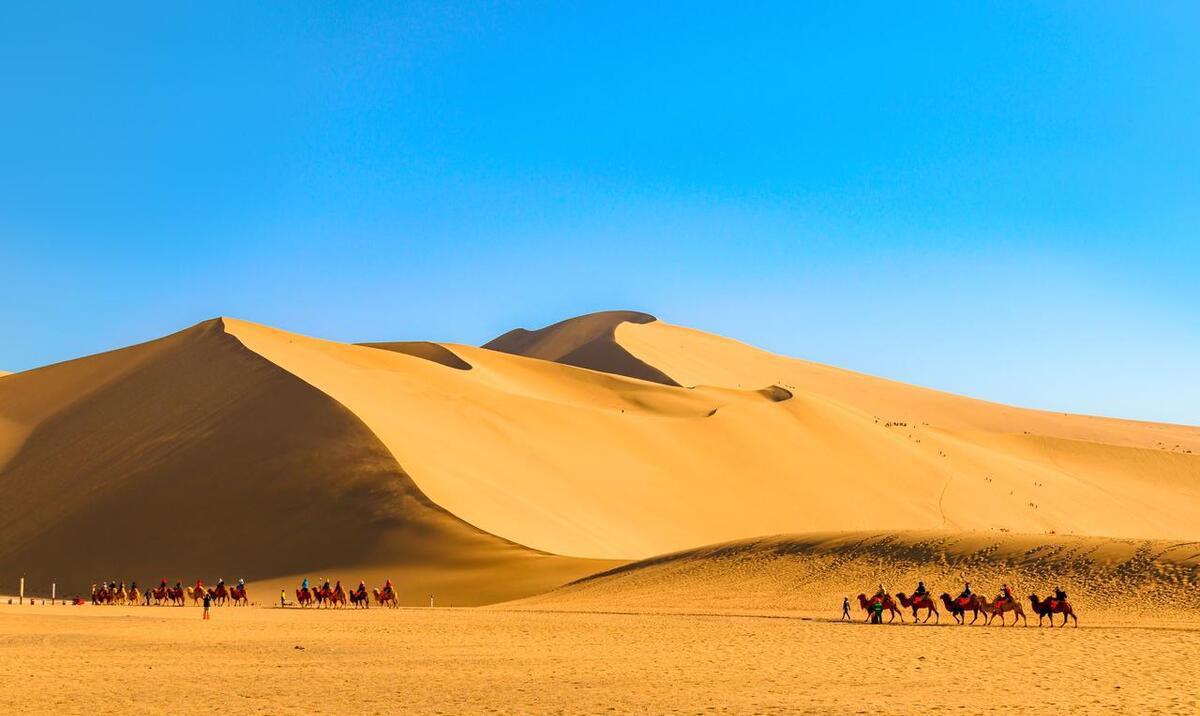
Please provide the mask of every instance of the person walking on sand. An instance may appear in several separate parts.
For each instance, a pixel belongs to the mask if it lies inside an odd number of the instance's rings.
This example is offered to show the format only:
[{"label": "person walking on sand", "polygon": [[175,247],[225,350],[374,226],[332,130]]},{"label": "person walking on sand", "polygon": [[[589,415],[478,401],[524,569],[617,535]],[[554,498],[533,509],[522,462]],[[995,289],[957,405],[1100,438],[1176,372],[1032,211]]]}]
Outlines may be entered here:
[{"label": "person walking on sand", "polygon": [[844,597],[843,602],[842,609],[842,613],[841,620],[852,621],[850,611],[850,602],[849,597]]},{"label": "person walking on sand", "polygon": [[211,596],[208,592],[205,592],[203,598],[203,613],[202,620],[210,620],[210,616]]},{"label": "person walking on sand", "polygon": [[280,598],[281,608],[286,608],[286,594],[285,590],[281,589]]}]

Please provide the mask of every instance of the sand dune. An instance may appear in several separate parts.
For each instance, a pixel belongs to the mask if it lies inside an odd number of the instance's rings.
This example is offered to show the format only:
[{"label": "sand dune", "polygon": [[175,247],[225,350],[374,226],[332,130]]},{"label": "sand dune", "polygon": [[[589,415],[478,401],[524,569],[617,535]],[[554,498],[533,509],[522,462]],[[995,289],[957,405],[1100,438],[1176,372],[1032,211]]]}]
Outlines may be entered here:
[{"label": "sand dune", "polygon": [[628,324],[634,325],[655,322],[656,318],[648,314],[630,311],[608,311],[572,318],[533,332],[519,327],[489,342],[482,347],[493,350],[642,379],[667,385],[678,385],[675,381],[656,368],[631,355],[615,338],[616,328]]},{"label": "sand dune", "polygon": [[634,313],[617,312],[572,319],[538,331],[514,331],[489,344],[504,350],[415,342],[351,345],[319,340],[235,319],[216,319],[151,343],[9,376],[0,385],[0,525],[0,572],[88,580],[125,574],[149,578],[195,574],[277,580],[340,570],[355,578],[404,569],[460,605],[523,596],[607,567],[590,559],[626,560],[764,534],[859,530],[992,530],[1186,540],[1200,537],[1200,428],[1022,410],[919,388],[781,356]]},{"label": "sand dune", "polygon": [[[1033,592],[1044,596],[1061,584],[1079,611],[1094,621],[1176,619],[1193,620],[1200,607],[1200,542],[974,533],[915,532],[909,533],[833,533],[767,537],[706,546],[631,563],[511,605],[524,608],[794,611],[818,615],[838,615],[841,597],[867,593],[881,583],[892,592],[911,592],[920,579],[935,593],[957,594],[968,580],[980,594],[994,595],[1002,583],[1009,583],[1032,615],[1025,597]],[[854,612],[862,619],[856,600]]]},{"label": "sand dune", "polygon": [[7,458],[0,454],[0,574],[22,574],[43,590],[55,578],[64,592],[86,589],[87,584],[113,575],[136,579],[244,577],[257,580],[300,574],[381,580],[385,575],[419,581],[407,601],[420,604],[430,590],[457,604],[494,601],[499,594],[525,595],[595,570],[598,563],[544,555],[477,530],[430,502],[359,419],[328,397],[242,346],[216,319],[158,341],[12,376],[0,390]]}]

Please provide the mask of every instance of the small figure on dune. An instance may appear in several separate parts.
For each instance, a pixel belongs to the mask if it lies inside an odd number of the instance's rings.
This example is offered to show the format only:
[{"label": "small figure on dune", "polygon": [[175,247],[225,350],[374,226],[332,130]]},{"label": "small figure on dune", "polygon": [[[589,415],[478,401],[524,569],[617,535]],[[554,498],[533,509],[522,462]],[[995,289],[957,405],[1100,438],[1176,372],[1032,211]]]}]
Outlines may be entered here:
[{"label": "small figure on dune", "polygon": [[849,597],[844,597],[842,608],[842,615],[841,619],[847,621],[852,621],[850,613],[850,602]]},{"label": "small figure on dune", "polygon": [[210,609],[212,598],[210,593],[205,592],[203,598],[203,611],[202,620],[210,620]]}]

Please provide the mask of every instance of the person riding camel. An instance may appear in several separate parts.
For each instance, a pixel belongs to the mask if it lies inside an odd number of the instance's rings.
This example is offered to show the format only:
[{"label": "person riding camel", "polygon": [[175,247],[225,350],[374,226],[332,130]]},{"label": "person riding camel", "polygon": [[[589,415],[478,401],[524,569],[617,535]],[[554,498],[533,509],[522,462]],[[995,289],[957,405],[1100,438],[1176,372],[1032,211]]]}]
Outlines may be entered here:
[{"label": "person riding camel", "polygon": [[203,586],[202,579],[197,578],[197,581],[195,589],[201,591],[203,591],[204,587]]},{"label": "person riding camel", "polygon": [[1014,600],[1010,587],[1005,582],[1002,586],[1001,590],[997,597],[997,601],[1013,602]]},{"label": "person riding camel", "polygon": [[309,580],[306,576],[302,581],[301,585],[301,589],[304,590],[308,590],[309,588]]},{"label": "person riding camel", "polygon": [[973,595],[970,583],[965,581],[963,592],[959,595],[958,599],[962,600],[965,599],[970,599]]},{"label": "person riding camel", "polygon": [[168,583],[166,579],[162,578],[160,582],[160,588],[166,588]]},{"label": "person riding camel", "polygon": [[885,587],[879,583],[877,591],[874,596],[880,598],[885,597],[887,593]]},{"label": "person riding camel", "polygon": [[1055,599],[1060,602],[1064,602],[1067,601],[1067,595],[1060,585],[1055,588]]},{"label": "person riding camel", "polygon": [[385,591],[389,591],[393,589],[393,585],[392,580],[391,581],[390,578],[385,581],[384,589]]},{"label": "person riding camel", "polygon": [[243,590],[245,587],[245,583],[243,578],[239,578],[238,582],[237,587],[239,590]]},{"label": "person riding camel", "polygon": [[923,597],[927,595],[928,591],[923,581],[919,581],[917,586],[913,593],[915,597]]}]

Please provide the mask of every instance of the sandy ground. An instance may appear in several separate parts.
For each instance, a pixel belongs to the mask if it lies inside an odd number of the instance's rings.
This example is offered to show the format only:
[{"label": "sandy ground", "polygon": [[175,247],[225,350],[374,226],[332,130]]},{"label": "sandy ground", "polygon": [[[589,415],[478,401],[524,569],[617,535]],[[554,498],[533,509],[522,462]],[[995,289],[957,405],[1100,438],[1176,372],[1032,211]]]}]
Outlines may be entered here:
[{"label": "sandy ground", "polygon": [[1075,629],[879,626],[839,623],[795,614],[767,616],[623,613],[526,612],[480,609],[417,609],[323,612],[261,608],[215,609],[213,621],[201,622],[199,609],[0,605],[0,682],[8,709],[22,713],[91,714],[146,712],[156,709],[220,710],[240,714],[345,713],[355,714],[748,713],[959,713],[1159,713],[1195,714],[1200,704],[1195,664],[1200,663],[1200,621],[1181,625],[1107,626],[1094,624]]}]

